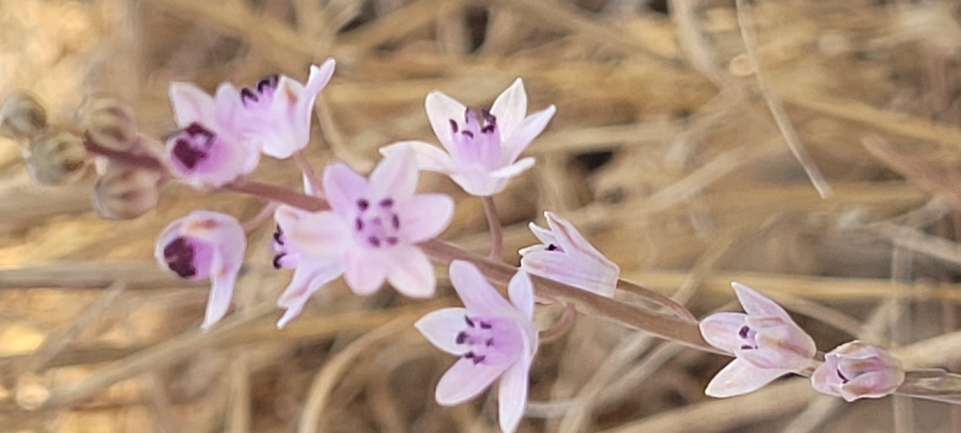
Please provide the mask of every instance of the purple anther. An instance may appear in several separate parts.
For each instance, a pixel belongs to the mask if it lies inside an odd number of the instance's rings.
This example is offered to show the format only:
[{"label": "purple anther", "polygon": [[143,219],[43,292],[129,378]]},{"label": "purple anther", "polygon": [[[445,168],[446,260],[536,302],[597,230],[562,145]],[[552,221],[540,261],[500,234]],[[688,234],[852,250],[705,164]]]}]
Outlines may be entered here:
[{"label": "purple anther", "polygon": [[163,254],[169,268],[181,277],[186,278],[194,276],[197,271],[193,264],[194,254],[194,247],[183,237],[179,237],[163,248]]},{"label": "purple anther", "polygon": [[390,208],[394,203],[393,199],[389,198],[385,198],[379,202],[380,207],[385,208]]},{"label": "purple anther", "polygon": [[362,211],[366,211],[368,209],[369,205],[369,201],[365,199],[359,199],[358,201],[357,199],[357,204],[358,208]]},{"label": "purple anther", "polygon": [[475,326],[475,324],[468,316],[464,316],[466,322],[469,327],[474,328]]},{"label": "purple anther", "polygon": [[453,133],[457,133],[459,130],[458,124],[453,119],[449,119],[449,120],[451,127]]},{"label": "purple anther", "polygon": [[286,257],[286,253],[279,253],[274,257],[273,262],[272,262],[275,269],[279,269],[282,267],[280,261],[285,255]]}]

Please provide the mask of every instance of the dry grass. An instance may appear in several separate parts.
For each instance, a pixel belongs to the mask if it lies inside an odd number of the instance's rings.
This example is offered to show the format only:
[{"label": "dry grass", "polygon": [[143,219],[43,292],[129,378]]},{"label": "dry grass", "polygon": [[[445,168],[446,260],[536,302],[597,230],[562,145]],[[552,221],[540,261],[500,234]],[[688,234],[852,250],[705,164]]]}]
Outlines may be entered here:
[{"label": "dry grass", "polygon": [[[441,90],[472,105],[486,105],[517,76],[525,78],[532,110],[556,103],[558,116],[529,150],[539,164],[495,199],[504,221],[507,257],[534,241],[525,224],[549,209],[568,217],[624,270],[622,277],[677,297],[699,316],[731,302],[730,280],[741,281],[770,293],[793,309],[824,351],[852,335],[897,347],[945,334],[901,352],[910,363],[957,368],[958,303],[961,298],[961,171],[961,2],[942,2],[642,0],[86,0],[0,0],[0,97],[15,88],[31,89],[45,100],[56,123],[69,123],[83,96],[102,92],[123,98],[135,108],[142,131],[162,138],[174,128],[165,90],[172,80],[193,81],[211,90],[222,79],[244,84],[278,71],[304,80],[309,63],[337,57],[337,73],[317,104],[318,124],[308,158],[317,167],[336,158],[366,170],[377,160],[377,148],[398,139],[431,138],[422,101],[429,90]],[[198,331],[207,291],[203,285],[186,285],[159,272],[151,256],[155,234],[168,222],[194,208],[216,209],[248,219],[259,211],[259,201],[229,193],[200,193],[178,185],[165,186],[161,207],[133,222],[100,221],[89,209],[90,176],[78,185],[50,189],[31,185],[14,142],[2,142],[0,156],[0,430],[14,432],[403,432],[496,431],[496,406],[491,396],[451,409],[433,403],[433,385],[452,360],[431,347],[408,325],[427,310],[456,301],[443,281],[438,301],[416,302],[387,291],[359,299],[338,283],[319,293],[287,330],[273,329],[280,312],[272,304],[290,276],[270,267],[268,226],[254,231],[231,316],[209,333]],[[675,347],[591,317],[579,317],[570,334],[541,348],[531,377],[531,404],[519,432],[927,431],[960,431],[957,414],[946,406],[891,398],[849,405],[815,396],[803,379],[790,379],[743,398],[715,401],[703,396],[704,385],[726,359]],[[460,203],[446,239],[481,252],[487,247],[482,206],[445,179],[424,174],[421,188],[451,193]],[[300,176],[292,164],[264,161],[255,177],[295,187]],[[540,317],[547,324],[560,310],[545,308]]]}]

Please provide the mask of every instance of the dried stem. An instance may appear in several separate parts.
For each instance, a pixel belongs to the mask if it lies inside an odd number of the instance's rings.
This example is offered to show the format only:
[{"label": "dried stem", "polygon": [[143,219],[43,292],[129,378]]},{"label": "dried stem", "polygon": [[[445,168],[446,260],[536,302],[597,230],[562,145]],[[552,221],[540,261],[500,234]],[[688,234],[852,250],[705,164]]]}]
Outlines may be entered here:
[{"label": "dried stem", "polygon": [[502,256],[503,242],[503,236],[501,224],[497,214],[497,210],[491,196],[483,196],[482,200],[489,228],[491,239],[489,259],[494,260],[501,260]]}]

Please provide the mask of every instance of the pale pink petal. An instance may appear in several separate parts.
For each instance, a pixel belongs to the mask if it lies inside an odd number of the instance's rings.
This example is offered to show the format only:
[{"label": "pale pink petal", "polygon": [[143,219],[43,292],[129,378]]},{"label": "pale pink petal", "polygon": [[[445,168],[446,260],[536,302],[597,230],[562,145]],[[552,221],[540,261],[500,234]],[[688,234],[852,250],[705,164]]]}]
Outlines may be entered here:
[{"label": "pale pink petal", "polygon": [[457,343],[457,335],[462,331],[465,321],[465,317],[469,316],[469,311],[464,308],[447,308],[438,310],[429,313],[417,321],[414,325],[424,336],[428,341],[439,349],[443,351],[460,357],[470,351],[470,346]]},{"label": "pale pink petal", "polygon": [[426,98],[425,105],[428,119],[435,134],[444,148],[450,153],[454,147],[452,132],[451,119],[458,123],[463,123],[465,114],[467,109],[464,105],[441,92],[436,91],[428,94]]},{"label": "pale pink petal", "polygon": [[450,177],[456,183],[466,192],[471,195],[480,197],[491,196],[503,190],[507,183],[507,179],[491,177],[489,173],[475,173],[468,170],[464,170],[462,166],[454,169]]},{"label": "pale pink petal", "polygon": [[505,162],[511,162],[517,159],[520,155],[540,133],[544,130],[556,111],[556,107],[552,105],[545,109],[535,113],[527,117],[520,123],[515,131],[510,136],[502,135],[504,142],[503,146],[505,157]]},{"label": "pale pink petal", "polygon": [[224,273],[211,275],[211,288],[206,309],[204,320],[201,326],[202,329],[206,330],[223,318],[229,309],[239,268],[239,264],[236,268]]},{"label": "pale pink petal", "polygon": [[513,311],[514,307],[489,283],[484,275],[471,263],[455,259],[450,265],[449,276],[455,290],[467,309],[482,314],[502,315],[506,312]]},{"label": "pale pink petal", "polygon": [[355,213],[358,199],[366,196],[368,188],[367,180],[343,163],[335,163],[327,166],[322,176],[322,181],[325,195],[333,211],[343,216],[348,216]]},{"label": "pale pink petal", "polygon": [[619,271],[619,267],[613,262],[608,259],[599,251],[585,238],[581,234],[572,223],[565,219],[556,215],[551,212],[545,212],[546,219],[551,230],[556,236],[557,241],[562,248],[568,253],[579,253],[597,262],[599,266],[614,270],[615,278]]},{"label": "pale pink petal", "polygon": [[516,308],[528,321],[532,320],[534,304],[533,291],[533,284],[528,274],[523,271],[518,271],[511,279],[508,285],[508,292],[511,302]]},{"label": "pale pink petal", "polygon": [[711,315],[700,321],[699,326],[700,331],[705,340],[711,345],[732,354],[741,347],[743,340],[738,336],[740,329],[747,324],[747,315],[741,313],[724,312]]},{"label": "pale pink petal", "polygon": [[283,229],[288,243],[301,252],[318,257],[325,258],[341,256],[351,241],[351,229],[342,219],[332,212],[311,213],[295,219],[293,212],[278,212],[275,216]]},{"label": "pale pink petal", "polygon": [[476,364],[472,359],[461,358],[446,372],[437,385],[435,396],[438,403],[444,406],[452,406],[462,403],[475,397],[485,390],[508,368],[511,364],[491,365],[483,363]]},{"label": "pale pink petal", "polygon": [[193,122],[213,122],[215,118],[215,107],[213,98],[200,89],[190,83],[175,82],[170,85],[169,92],[169,97],[174,110],[175,120],[178,126],[185,127]]},{"label": "pale pink petal", "polygon": [[321,91],[327,85],[335,70],[336,62],[334,58],[329,58],[319,66],[315,65],[311,65],[310,70],[310,74],[306,86],[306,91],[308,95],[315,95]]},{"label": "pale pink petal", "polygon": [[380,148],[379,152],[386,157],[390,154],[395,152],[402,151],[404,147],[409,147],[414,150],[419,170],[436,172],[449,175],[453,170],[453,162],[448,154],[435,145],[419,141],[401,141]]},{"label": "pale pink petal", "polygon": [[409,245],[396,245],[389,253],[390,266],[386,276],[389,283],[399,292],[407,296],[418,298],[425,298],[433,296],[436,285],[434,270],[429,258],[419,248]]},{"label": "pale pink petal", "polygon": [[553,244],[557,245],[559,244],[551,230],[545,229],[532,222],[529,224],[529,228],[535,236],[542,244],[547,245]]},{"label": "pale pink petal", "polygon": [[549,251],[544,248],[524,249],[521,261],[522,269],[538,276],[563,283],[607,297],[613,296],[617,279],[617,274],[608,272],[603,268],[596,266],[588,259],[578,260],[559,250]]},{"label": "pale pink petal", "polygon": [[413,149],[407,148],[398,151],[384,157],[377,165],[369,176],[369,186],[368,193],[370,198],[374,200],[390,197],[396,202],[405,201],[412,197],[415,191],[418,179],[417,162]]},{"label": "pale pink petal", "polygon": [[783,308],[773,301],[751,288],[737,282],[731,282],[732,287],[735,291],[744,311],[750,315],[755,316],[768,316],[779,317],[790,323],[794,324],[794,322]]},{"label": "pale pink petal", "polygon": [[503,433],[514,433],[526,409],[528,389],[528,379],[531,359],[525,354],[521,359],[505,371],[500,381],[498,390],[499,416],[499,424]]},{"label": "pale pink petal", "polygon": [[230,83],[222,83],[217,89],[214,100],[216,121],[221,127],[230,131],[233,136],[243,136],[244,129],[249,121],[240,96],[240,92]]},{"label": "pale pink petal", "polygon": [[526,171],[535,165],[535,159],[531,157],[525,157],[512,164],[489,173],[489,177],[496,179],[509,179],[517,176]]},{"label": "pale pink petal", "polygon": [[347,283],[355,293],[362,296],[371,294],[381,287],[386,279],[389,267],[390,266],[386,259],[379,254],[375,254],[369,251],[365,252],[358,249],[348,250],[345,256],[345,269],[344,278]]},{"label": "pale pink petal", "polygon": [[776,369],[760,369],[741,359],[736,358],[719,372],[708,385],[705,391],[706,395],[719,398],[729,397],[753,392],[781,376],[787,374],[788,370]]},{"label": "pale pink petal", "polygon": [[325,284],[340,276],[343,272],[343,265],[337,260],[310,259],[302,260],[295,270],[291,281],[279,299],[276,305],[287,310],[277,324],[278,329],[282,328],[294,318],[299,315],[309,298]]},{"label": "pale pink petal", "polygon": [[493,104],[490,113],[496,117],[496,121],[501,137],[510,137],[515,131],[527,114],[527,96],[521,78],[517,78],[505,91],[500,94]]},{"label": "pale pink petal", "polygon": [[401,228],[406,242],[417,243],[436,237],[445,229],[451,220],[454,212],[454,202],[449,196],[442,194],[420,194],[398,204],[397,211],[401,219]]}]

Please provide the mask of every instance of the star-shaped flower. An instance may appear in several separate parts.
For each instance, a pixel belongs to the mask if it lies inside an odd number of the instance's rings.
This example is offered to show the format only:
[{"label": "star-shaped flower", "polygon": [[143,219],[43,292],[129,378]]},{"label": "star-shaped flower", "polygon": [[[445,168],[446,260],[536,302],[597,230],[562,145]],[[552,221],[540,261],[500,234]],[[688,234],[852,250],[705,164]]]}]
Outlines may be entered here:
[{"label": "star-shaped flower", "polygon": [[535,236],[540,240],[541,244],[528,247],[520,250],[521,257],[521,269],[536,275],[608,297],[613,297],[618,279],[619,267],[592,246],[569,221],[551,212],[545,212],[549,230],[530,223],[529,227]]},{"label": "star-shaped flower", "polygon": [[509,180],[533,166],[535,159],[528,157],[519,159],[520,155],[543,130],[556,111],[553,105],[527,117],[527,97],[522,82],[519,78],[496,99],[490,111],[481,110],[479,114],[441,92],[431,92],[426,99],[426,109],[429,121],[444,150],[428,143],[417,141],[398,142],[380,149],[385,155],[405,146],[416,150],[418,167],[422,170],[435,171],[449,176],[468,193],[477,196],[490,196],[503,190]]},{"label": "star-shaped flower", "polygon": [[701,321],[699,325],[703,337],[711,345],[736,356],[735,360],[730,363],[713,378],[704,392],[711,397],[729,397],[754,391],[789,372],[800,372],[814,367],[817,363],[813,360],[816,350],[814,340],[796,324],[782,307],[749,287],[736,282],[732,285],[742,306],[747,314],[726,312],[714,314]]},{"label": "star-shaped flower", "polygon": [[170,223],[160,235],[155,248],[155,257],[161,265],[181,277],[194,281],[210,279],[212,284],[202,329],[208,329],[225,315],[230,305],[235,282],[242,263],[246,245],[245,233],[238,221],[232,216],[216,212],[206,211],[195,211]]},{"label": "star-shaped flower", "polygon": [[533,307],[532,283],[528,275],[520,270],[510,281],[508,287],[510,302],[506,300],[487,281],[474,265],[463,261],[453,261],[448,272],[452,283],[465,308],[448,308],[429,313],[414,325],[433,345],[446,352],[461,357],[438,382],[435,395],[439,404],[447,406],[457,405],[473,398],[489,387],[497,378],[501,378],[498,391],[500,427],[504,433],[512,433],[517,427],[526,407],[529,371],[538,345],[538,332],[532,321]]}]

